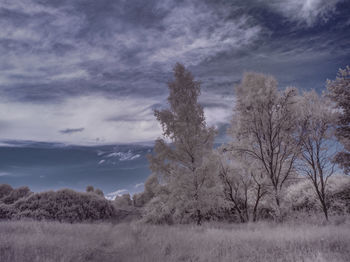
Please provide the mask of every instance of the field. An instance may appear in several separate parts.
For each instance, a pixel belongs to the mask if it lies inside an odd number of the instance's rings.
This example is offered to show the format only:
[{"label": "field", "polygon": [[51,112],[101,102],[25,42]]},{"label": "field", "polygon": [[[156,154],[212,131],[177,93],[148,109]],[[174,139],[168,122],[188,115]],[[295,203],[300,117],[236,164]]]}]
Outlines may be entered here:
[{"label": "field", "polygon": [[155,226],[136,223],[111,225],[113,224],[66,224],[54,222],[46,222],[17,221],[13,222],[0,222],[0,262],[27,262],[43,261],[47,262],[70,261],[74,262],[85,261],[133,261],[137,262],[146,261],[246,261],[320,261],[342,261],[346,262],[350,261],[350,227],[348,223],[343,223],[339,225],[327,225],[323,226],[274,224],[260,223],[243,225],[233,224],[208,224],[201,226]]}]

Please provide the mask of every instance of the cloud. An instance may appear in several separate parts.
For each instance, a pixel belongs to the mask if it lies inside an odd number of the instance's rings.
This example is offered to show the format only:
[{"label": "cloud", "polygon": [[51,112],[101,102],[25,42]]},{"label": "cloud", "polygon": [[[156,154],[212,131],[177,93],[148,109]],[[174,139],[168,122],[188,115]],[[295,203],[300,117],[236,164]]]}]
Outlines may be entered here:
[{"label": "cloud", "polygon": [[144,186],[144,183],[139,183],[134,186],[136,188],[138,188]]},{"label": "cloud", "polygon": [[[153,114],[153,108],[160,105],[160,101],[163,101],[163,107],[166,107],[164,98],[140,98],[136,97],[108,99],[102,96],[81,96],[77,97],[68,98],[63,101],[51,104],[41,103],[23,103],[4,99],[0,100],[0,113],[2,136],[2,141],[11,140],[44,141],[53,143],[57,143],[81,145],[92,145],[122,143],[133,143],[153,141],[161,135],[161,129],[159,124]],[[209,126],[218,126],[230,120],[233,103],[233,96],[224,96],[217,94],[204,93],[199,102],[204,106],[204,110],[207,122]],[[62,126],[84,126],[77,128],[71,128],[61,129]],[[132,159],[139,157],[136,154]]]},{"label": "cloud", "polygon": [[6,2],[1,11],[0,26],[5,29],[0,32],[0,50],[5,57],[0,62],[1,73],[0,80],[2,86],[0,90],[3,95],[20,100],[33,101],[57,100],[74,95],[86,95],[97,93],[110,96],[129,95],[151,96],[165,91],[162,87],[169,79],[169,71],[176,61],[180,61],[188,65],[196,65],[209,59],[219,53],[248,46],[259,38],[260,26],[251,22],[248,16],[242,15],[232,19],[229,10],[212,8],[203,2],[149,1],[145,2],[105,1],[97,4],[93,1],[88,1],[84,4],[64,2],[57,6],[46,3],[39,4],[33,1],[17,1]]},{"label": "cloud", "polygon": [[258,39],[261,28],[257,25],[252,24],[247,16],[239,16],[235,19],[228,19],[230,12],[225,12],[225,9],[220,12],[214,12],[205,5],[187,4],[174,7],[164,19],[163,24],[166,29],[157,36],[155,36],[157,40],[157,49],[148,57],[148,61],[152,63],[162,63],[173,64],[178,61],[182,61],[185,65],[194,65],[207,60],[219,53],[240,48],[248,45]]},{"label": "cloud", "polygon": [[119,189],[121,190],[117,190],[117,191],[106,194],[106,196],[105,197],[110,200],[114,200],[117,196],[122,196],[124,194],[128,193],[128,190],[126,189]]},{"label": "cloud", "polygon": [[260,2],[264,2],[270,7],[279,12],[288,18],[294,21],[310,26],[317,22],[317,20],[321,20],[326,21],[334,13],[336,9],[336,5],[343,0],[267,0],[259,0]]},{"label": "cloud", "polygon": [[[4,126],[2,132],[2,140],[20,140],[55,142],[70,144],[84,145],[101,144],[124,143],[132,143],[146,141],[153,141],[161,132],[160,128],[155,118],[153,117],[152,104],[158,103],[157,99],[144,99],[140,98],[118,99],[110,99],[100,96],[85,96],[66,99],[63,102],[50,104],[41,104],[24,103],[13,101],[0,101],[0,117],[4,122]],[[73,128],[62,130],[58,134],[57,131],[63,126],[84,126],[84,129],[78,128]],[[105,120],[111,118],[115,118],[113,122]],[[128,116],[128,121],[124,120],[126,113]],[[140,115],[145,115],[144,119],[139,118]],[[132,122],[133,117],[137,119]]]},{"label": "cloud", "polygon": [[[0,64],[0,126],[3,139],[23,139],[27,140],[84,144],[134,142],[152,140],[161,134],[160,129],[153,115],[152,108],[164,107],[168,92],[166,84],[172,77],[171,69],[176,61],[184,63],[197,79],[202,81],[202,100],[208,124],[219,127],[230,119],[234,84],[238,83],[244,71],[255,71],[276,75],[282,86],[293,85],[303,88],[323,86],[325,79],[334,77],[337,68],[345,66],[349,59],[348,8],[342,0],[317,0],[191,1],[160,0],[110,1],[59,1],[12,0],[2,4],[0,10],[0,51],[1,55]],[[83,132],[69,132],[72,127],[84,127]],[[56,132],[67,126],[68,132]],[[338,8],[339,3],[344,4],[343,9]]]},{"label": "cloud", "polygon": [[[217,127],[222,124],[229,122],[231,118],[235,100],[232,91],[230,95],[215,94],[209,93],[204,92],[202,97],[200,97],[199,101],[204,108],[204,112],[206,119],[206,121],[209,126],[213,126]],[[233,90],[233,85],[232,88]]]},{"label": "cloud", "polygon": [[68,128],[66,129],[58,131],[63,134],[70,134],[74,133],[81,132],[85,129],[83,128]]}]

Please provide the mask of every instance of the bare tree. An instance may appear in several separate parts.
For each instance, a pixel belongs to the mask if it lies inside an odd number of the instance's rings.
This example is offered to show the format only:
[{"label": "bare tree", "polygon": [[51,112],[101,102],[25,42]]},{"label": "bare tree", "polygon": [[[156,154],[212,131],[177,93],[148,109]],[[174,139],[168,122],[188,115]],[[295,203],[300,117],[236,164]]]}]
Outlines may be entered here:
[{"label": "bare tree", "polygon": [[233,209],[238,215],[242,223],[252,220],[256,221],[258,217],[258,209],[260,201],[267,192],[266,181],[266,177],[263,170],[257,165],[257,162],[246,156],[236,154],[233,156],[227,152],[225,153],[219,154],[217,159],[218,163],[219,177],[222,187],[224,199],[233,205]]},{"label": "bare tree", "polygon": [[[200,93],[200,83],[194,80],[192,74],[186,70],[184,66],[178,63],[174,69],[175,80],[168,84],[170,94],[168,98],[170,108],[162,110],[155,110],[155,116],[162,126],[164,139],[156,140],[154,149],[155,154],[149,157],[150,167],[153,172],[161,175],[170,190],[172,201],[178,201],[175,205],[175,214],[183,208],[185,213],[188,213],[195,217],[197,224],[201,224],[202,217],[201,204],[204,189],[207,185],[208,175],[203,165],[205,156],[212,150],[215,130],[206,126],[203,109],[197,100]],[[169,140],[170,144],[166,143],[165,139]]]},{"label": "bare tree", "polygon": [[334,164],[332,161],[336,153],[336,144],[334,141],[334,128],[335,120],[334,113],[328,100],[324,97],[319,95],[314,91],[304,92],[298,105],[298,114],[300,118],[300,127],[302,135],[300,138],[302,150],[300,155],[299,170],[306,175],[309,180],[311,181],[325,216],[326,220],[328,220],[328,205],[327,186],[328,178],[334,174]]},{"label": "bare tree", "polygon": [[296,117],[294,111],[295,98],[298,96],[295,88],[289,88],[282,92],[277,91],[277,81],[272,77],[261,74],[253,73],[246,73],[243,78],[241,83],[235,88],[236,100],[230,133],[234,140],[231,145],[231,149],[249,156],[259,162],[264,169],[269,180],[271,188],[270,192],[274,198],[275,204],[276,218],[281,219],[281,192],[294,171],[293,166],[297,158],[299,151],[299,145],[298,138],[296,134]]},{"label": "bare tree", "polygon": [[336,108],[339,115],[337,125],[338,125],[336,135],[340,143],[344,146],[344,150],[338,153],[335,159],[337,163],[341,165],[346,173],[350,173],[350,67],[348,66],[344,69],[339,69],[336,79],[332,81],[330,80],[327,81],[328,96],[336,103]]}]

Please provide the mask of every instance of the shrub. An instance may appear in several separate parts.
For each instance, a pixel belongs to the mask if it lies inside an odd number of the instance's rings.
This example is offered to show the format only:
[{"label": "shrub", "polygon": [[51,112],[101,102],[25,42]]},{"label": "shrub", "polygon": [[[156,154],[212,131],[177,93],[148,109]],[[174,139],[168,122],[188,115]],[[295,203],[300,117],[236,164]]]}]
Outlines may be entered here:
[{"label": "shrub", "polygon": [[115,211],[111,203],[107,200],[96,194],[74,192],[74,190],[64,189],[56,192],[52,191],[34,194],[27,198],[17,201],[14,206],[16,210],[15,218],[20,218],[27,217],[39,220],[43,219],[52,220],[64,221],[72,223],[74,222],[91,221],[111,219],[115,216]]},{"label": "shrub", "polygon": [[13,190],[13,189],[10,185],[6,184],[0,184],[0,202],[2,198],[10,194]]},{"label": "shrub", "polygon": [[0,203],[0,219],[11,219],[13,215],[14,214],[16,213],[14,208],[13,205],[7,205],[3,203]]},{"label": "shrub", "polygon": [[5,204],[12,204],[19,200],[19,199],[24,198],[28,196],[32,193],[28,187],[24,186],[11,190],[8,195],[4,196],[1,201]]}]

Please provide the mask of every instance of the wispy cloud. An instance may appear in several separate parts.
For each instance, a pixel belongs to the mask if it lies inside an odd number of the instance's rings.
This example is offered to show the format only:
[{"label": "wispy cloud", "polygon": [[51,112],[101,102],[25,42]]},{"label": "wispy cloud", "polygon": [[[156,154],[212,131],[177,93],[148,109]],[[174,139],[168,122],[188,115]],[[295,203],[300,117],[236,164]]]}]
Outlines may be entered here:
[{"label": "wispy cloud", "polygon": [[7,172],[0,172],[0,177],[5,176],[10,176],[11,174]]},{"label": "wispy cloud", "polygon": [[135,188],[139,188],[145,185],[143,184],[145,183],[139,183],[134,186]]},{"label": "wispy cloud", "polygon": [[107,199],[113,200],[118,196],[120,196],[129,192],[128,191],[127,189],[121,189],[119,190],[118,190],[114,192],[108,193],[106,196]]},{"label": "wispy cloud", "polygon": [[336,9],[336,5],[343,0],[259,0],[257,1],[265,2],[267,5],[276,10],[288,18],[301,24],[305,24],[311,26],[319,20],[327,21],[334,13]]},{"label": "wispy cloud", "polygon": [[[161,132],[158,124],[153,116],[153,112],[151,106],[157,100],[136,98],[124,99],[110,99],[99,96],[88,96],[84,97],[73,97],[62,102],[49,105],[45,104],[30,104],[11,101],[0,101],[0,118],[4,120],[4,126],[2,132],[2,140],[15,140],[20,139],[34,141],[61,142],[61,143],[86,145],[150,141],[155,139]],[[57,134],[61,126],[84,126],[84,128],[71,128],[62,130]],[[130,121],[125,121],[125,111],[128,111]],[[139,119],[139,114],[145,115],[145,119]],[[105,120],[111,118],[115,118],[113,122]],[[131,121],[134,117],[138,120]]]},{"label": "wispy cloud", "polygon": [[83,128],[68,128],[66,129],[58,131],[63,134],[70,134],[74,133],[81,132],[85,129]]}]

